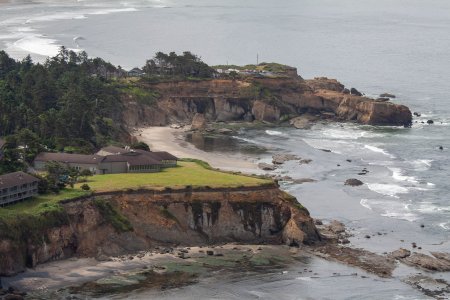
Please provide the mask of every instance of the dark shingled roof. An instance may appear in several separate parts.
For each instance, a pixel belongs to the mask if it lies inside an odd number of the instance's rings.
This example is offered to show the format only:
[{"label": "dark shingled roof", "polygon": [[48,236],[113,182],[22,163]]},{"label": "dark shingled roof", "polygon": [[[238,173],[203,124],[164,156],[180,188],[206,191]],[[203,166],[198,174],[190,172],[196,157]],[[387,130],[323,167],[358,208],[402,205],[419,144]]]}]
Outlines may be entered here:
[{"label": "dark shingled roof", "polygon": [[126,162],[130,165],[132,166],[143,165],[159,165],[161,164],[159,160],[156,160],[146,155],[143,155],[139,153],[133,153],[135,154],[127,153],[129,154],[119,155],[111,155],[105,156],[105,157],[102,162],[102,163],[115,162]]},{"label": "dark shingled roof", "polygon": [[0,176],[0,189],[14,187],[12,186],[17,186],[23,184],[27,184],[39,181],[37,178],[26,173],[19,171],[20,172],[16,172],[3,175]]},{"label": "dark shingled roof", "polygon": [[151,151],[151,152],[143,150],[132,150],[138,153],[146,155],[153,158],[154,159],[159,161],[164,160],[178,160],[178,158],[171,154],[167,152],[162,151],[158,152],[155,152]]},{"label": "dark shingled roof", "polygon": [[0,138],[0,149],[3,148],[3,147],[6,143],[6,141]]},{"label": "dark shingled roof", "polygon": [[102,156],[96,155],[71,154],[67,153],[52,153],[45,152],[38,154],[34,161],[41,161],[48,162],[53,161],[63,163],[69,163],[90,164],[96,164],[100,162],[103,158]]},{"label": "dark shingled roof", "polygon": [[161,152],[150,152],[148,153],[152,154],[157,157],[161,160],[177,160],[179,159],[175,156],[169,153],[164,151],[159,151]]}]

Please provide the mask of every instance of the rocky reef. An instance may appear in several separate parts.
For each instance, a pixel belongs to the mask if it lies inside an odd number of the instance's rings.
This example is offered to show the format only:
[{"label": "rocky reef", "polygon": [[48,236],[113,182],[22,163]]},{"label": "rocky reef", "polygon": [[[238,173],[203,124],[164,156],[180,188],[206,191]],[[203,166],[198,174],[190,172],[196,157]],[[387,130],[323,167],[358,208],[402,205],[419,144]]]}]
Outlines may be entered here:
[{"label": "rocky reef", "polygon": [[106,193],[68,201],[62,204],[63,208],[58,217],[60,221],[33,233],[27,233],[25,239],[11,234],[0,234],[0,276],[9,276],[48,261],[68,258],[72,256],[102,258],[145,250],[158,246],[177,245],[190,246],[229,242],[255,243],[296,245],[313,243],[321,239],[307,210],[300,205],[295,198],[273,186],[214,189],[209,188],[195,189],[187,187],[184,189],[146,190]]},{"label": "rocky reef", "polygon": [[193,81],[178,81],[151,83],[143,81],[138,84],[140,88],[158,95],[158,99],[150,105],[141,103],[131,95],[125,95],[123,99],[126,109],[123,114],[124,123],[129,127],[144,126],[158,126],[176,123],[183,123],[190,124],[196,115],[201,114],[207,122],[246,121],[260,121],[274,123],[282,122],[300,116],[312,116],[317,119],[324,118],[339,121],[354,121],[362,124],[411,126],[412,115],[407,106],[392,103],[385,99],[372,99],[364,96],[355,89],[348,90],[336,80],[322,77],[306,81],[297,75],[279,77],[249,77],[237,79],[217,79]]}]

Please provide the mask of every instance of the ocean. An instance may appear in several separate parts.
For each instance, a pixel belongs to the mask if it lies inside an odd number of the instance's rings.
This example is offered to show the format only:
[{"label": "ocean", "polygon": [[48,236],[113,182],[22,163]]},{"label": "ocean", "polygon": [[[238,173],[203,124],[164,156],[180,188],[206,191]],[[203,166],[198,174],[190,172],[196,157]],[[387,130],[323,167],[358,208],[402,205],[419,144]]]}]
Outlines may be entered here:
[{"label": "ocean", "polygon": [[[66,1],[49,0],[45,1],[15,1],[0,4],[0,48],[19,60],[30,53],[37,62],[56,54],[60,45],[79,51],[85,50],[92,56],[99,56],[127,69],[142,65],[158,51],[192,51],[209,64],[239,64],[256,63],[257,54],[260,61],[279,62],[297,67],[300,75],[305,78],[320,76],[336,78],[348,87],[354,87],[372,97],[388,91],[398,96],[392,102],[405,104],[422,116],[414,118],[412,128],[366,126],[354,124],[318,124],[308,131],[290,128],[242,129],[234,139],[243,145],[265,148],[268,152],[252,154],[260,162],[270,162],[271,155],[277,153],[293,153],[312,162],[306,165],[289,162],[275,172],[295,178],[313,178],[318,182],[299,184],[283,182],[281,187],[296,196],[310,211],[312,216],[326,220],[338,219],[346,224],[354,236],[350,240],[352,245],[380,253],[392,251],[401,247],[410,249],[413,241],[423,249],[418,251],[450,251],[450,83],[450,2],[443,0],[422,1],[418,0],[287,0],[283,1],[253,0],[240,1],[199,0],[169,1],[144,0],[100,1],[94,0]],[[320,274],[314,277],[298,274],[304,265],[293,266],[285,273],[213,280],[161,293],[142,291],[115,298],[210,299],[429,299],[401,281],[408,275],[421,272],[403,266],[398,268],[393,279],[380,279],[373,276],[331,276],[335,271],[343,274],[364,273],[356,269],[318,259],[306,263]],[[342,185],[347,178],[357,178],[365,182],[362,187],[354,188]],[[448,274],[431,274],[436,278],[450,279]],[[364,167],[369,171],[366,175],[358,175]],[[434,125],[425,124],[432,118]],[[215,147],[208,151],[222,151]]]}]

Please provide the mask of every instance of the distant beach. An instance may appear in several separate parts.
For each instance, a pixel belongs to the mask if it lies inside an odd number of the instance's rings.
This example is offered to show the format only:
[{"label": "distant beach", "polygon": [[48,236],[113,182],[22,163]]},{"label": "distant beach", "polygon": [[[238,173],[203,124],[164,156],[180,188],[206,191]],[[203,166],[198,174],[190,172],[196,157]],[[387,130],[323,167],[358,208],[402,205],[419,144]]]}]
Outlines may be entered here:
[{"label": "distant beach", "polygon": [[259,173],[262,171],[257,168],[257,164],[249,157],[213,152],[206,152],[198,149],[184,140],[185,129],[176,129],[168,127],[145,127],[143,128],[139,128],[134,134],[138,140],[142,141],[148,144],[152,150],[159,151],[167,151],[180,158],[192,158],[204,160],[209,163],[212,167],[227,170],[239,171],[247,173]]}]

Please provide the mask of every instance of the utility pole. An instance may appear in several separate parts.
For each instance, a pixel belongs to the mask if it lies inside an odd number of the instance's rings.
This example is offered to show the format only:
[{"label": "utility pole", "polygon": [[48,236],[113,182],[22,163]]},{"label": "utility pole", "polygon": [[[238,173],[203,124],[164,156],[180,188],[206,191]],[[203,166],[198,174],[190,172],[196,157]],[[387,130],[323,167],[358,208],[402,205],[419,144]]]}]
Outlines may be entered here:
[{"label": "utility pole", "polygon": [[259,54],[257,52],[257,65],[259,65]]}]

